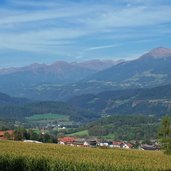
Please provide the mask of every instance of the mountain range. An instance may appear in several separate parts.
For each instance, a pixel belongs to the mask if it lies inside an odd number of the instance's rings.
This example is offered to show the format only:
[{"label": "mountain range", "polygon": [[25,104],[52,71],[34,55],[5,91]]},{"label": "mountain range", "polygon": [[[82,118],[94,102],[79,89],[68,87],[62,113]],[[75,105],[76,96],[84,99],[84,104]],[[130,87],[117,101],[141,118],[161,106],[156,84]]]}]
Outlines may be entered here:
[{"label": "mountain range", "polygon": [[33,87],[28,93],[30,98],[34,97],[34,98],[38,99],[55,100],[66,100],[74,96],[85,94],[95,94],[99,93],[103,91],[114,90],[125,89],[146,88],[150,88],[158,86],[170,84],[171,82],[171,68],[170,70],[171,62],[171,49],[159,47],[152,50],[146,53],[138,58],[134,60],[128,61],[123,61],[116,65],[114,65],[108,68],[92,74],[81,80],[80,81],[64,85],[64,86],[41,85]]},{"label": "mountain range", "polygon": [[41,64],[37,64],[37,63],[24,67],[0,69],[0,91],[14,96],[23,96],[25,95],[25,91],[29,90],[33,87],[44,85],[57,86],[64,85],[77,82],[99,71],[120,63],[122,61],[103,60],[105,61],[97,60],[92,60],[94,61],[78,62],[70,62],[72,63],[62,61],[58,61],[50,65]]},{"label": "mountain range", "polygon": [[[23,118],[34,114],[51,113],[60,113],[66,115],[68,115],[75,120],[83,120],[96,118],[104,115],[123,114],[163,115],[167,113],[171,115],[171,68],[171,49],[159,47],[148,52],[136,59],[129,61],[104,61],[96,60],[84,62],[70,62],[58,61],[55,63],[50,65],[40,64],[34,64],[25,67],[2,69],[0,71],[0,93],[0,107],[0,117],[15,118]],[[64,101],[66,102],[59,102],[59,100]]]},{"label": "mountain range", "polygon": [[124,62],[112,67],[105,70],[99,72],[95,74],[86,80],[88,82],[97,82],[106,84],[107,83],[112,85],[115,87],[120,88],[141,87],[152,87],[157,85],[166,84],[170,83],[171,79],[171,72],[170,68],[171,64],[171,49],[158,47],[154,49],[135,60],[129,61]]},{"label": "mountain range", "polygon": [[70,62],[58,61],[52,65],[38,64],[33,64],[29,66],[17,68],[13,68],[3,69],[0,70],[0,91],[8,94],[13,96],[24,97],[36,100],[56,100],[54,101],[63,100],[67,100],[74,96],[85,94],[95,94],[99,93],[103,91],[116,90],[129,89],[146,88],[150,88],[158,86],[170,84],[171,82],[171,49],[168,48],[158,47],[144,54],[138,58],[133,60],[128,61],[118,60],[120,61],[101,60],[97,60],[81,62]]}]

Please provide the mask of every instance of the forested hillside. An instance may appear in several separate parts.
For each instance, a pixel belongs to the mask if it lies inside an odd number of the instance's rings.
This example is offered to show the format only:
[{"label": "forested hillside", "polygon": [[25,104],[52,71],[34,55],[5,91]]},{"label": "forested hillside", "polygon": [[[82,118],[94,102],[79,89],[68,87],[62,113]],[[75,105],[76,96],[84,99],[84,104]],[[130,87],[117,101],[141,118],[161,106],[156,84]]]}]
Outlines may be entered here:
[{"label": "forested hillside", "polygon": [[171,114],[170,108],[171,106],[171,85],[165,85],[167,86],[162,86],[153,88],[145,89],[129,89],[125,90],[107,91],[100,93],[96,95],[90,94],[79,96],[74,97],[69,100],[69,103],[77,107],[83,108],[97,113],[104,114],[141,114],[150,115],[148,114],[156,115]]},{"label": "forested hillside", "polygon": [[157,134],[159,127],[159,118],[150,116],[134,115],[126,115],[128,116],[122,115],[118,115],[114,116],[110,116],[103,118],[100,119],[87,125],[84,129],[87,129],[90,136],[106,137],[106,138],[118,140],[141,140],[148,141],[151,139],[155,139],[157,138]]},{"label": "forested hillside", "polygon": [[0,118],[10,119],[23,120],[27,117],[37,114],[41,114],[52,113],[57,114],[70,116],[71,121],[72,120],[79,121],[87,121],[97,117],[97,115],[92,112],[89,112],[86,110],[79,109],[63,102],[36,102],[32,103],[28,103],[19,105],[0,105]]},{"label": "forested hillside", "polygon": [[29,102],[29,100],[24,98],[20,98],[12,97],[6,94],[0,92],[0,105],[15,104],[22,104],[28,102]]}]

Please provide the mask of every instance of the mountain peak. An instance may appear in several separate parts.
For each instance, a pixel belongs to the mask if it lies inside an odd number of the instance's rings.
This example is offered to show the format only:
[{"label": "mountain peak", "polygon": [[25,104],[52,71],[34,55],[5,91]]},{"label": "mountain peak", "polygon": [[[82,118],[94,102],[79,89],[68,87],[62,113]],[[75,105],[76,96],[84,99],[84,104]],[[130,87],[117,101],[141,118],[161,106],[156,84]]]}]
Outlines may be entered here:
[{"label": "mountain peak", "polygon": [[150,51],[142,56],[143,58],[146,57],[160,58],[164,58],[171,57],[171,49],[170,48],[158,47],[159,48],[155,48]]}]

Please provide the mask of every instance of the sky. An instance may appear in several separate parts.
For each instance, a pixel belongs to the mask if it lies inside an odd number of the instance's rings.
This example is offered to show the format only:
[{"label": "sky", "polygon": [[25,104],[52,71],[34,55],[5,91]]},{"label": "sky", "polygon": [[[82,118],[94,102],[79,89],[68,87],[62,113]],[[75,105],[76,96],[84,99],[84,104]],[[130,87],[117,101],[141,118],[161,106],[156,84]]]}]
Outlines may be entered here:
[{"label": "sky", "polygon": [[136,58],[140,56],[151,49],[158,47],[164,47],[171,48],[171,0],[0,0],[0,67],[22,66],[33,63],[52,63],[58,60],[71,61],[82,61],[96,59],[114,59],[112,60],[124,59],[128,60]]}]

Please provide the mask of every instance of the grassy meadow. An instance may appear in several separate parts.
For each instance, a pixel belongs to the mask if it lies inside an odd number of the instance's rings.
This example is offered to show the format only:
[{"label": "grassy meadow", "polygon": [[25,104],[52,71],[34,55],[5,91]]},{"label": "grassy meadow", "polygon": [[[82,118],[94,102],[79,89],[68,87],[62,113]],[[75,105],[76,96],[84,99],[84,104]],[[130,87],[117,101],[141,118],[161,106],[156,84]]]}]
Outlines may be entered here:
[{"label": "grassy meadow", "polygon": [[36,114],[26,118],[27,119],[31,121],[48,120],[67,120],[68,118],[68,116],[64,115],[56,114],[48,113],[46,114]]},{"label": "grassy meadow", "polygon": [[79,136],[77,137],[82,136],[88,136],[88,130],[84,130],[82,131],[77,132],[67,135],[70,136]]},{"label": "grassy meadow", "polygon": [[67,115],[55,114],[51,113],[48,113],[44,114],[35,114],[29,117],[26,117],[26,119],[29,123],[40,124],[44,126],[46,125],[50,122],[54,122],[55,120],[58,124],[62,124],[62,125],[64,124],[68,125],[72,124],[72,121],[71,121],[69,116]]},{"label": "grassy meadow", "polygon": [[126,170],[133,171],[156,171],[158,170],[163,171],[167,171],[171,170],[171,156],[166,155],[160,151],[151,151],[131,150],[111,149],[89,148],[78,147],[74,147],[52,144],[34,144],[30,143],[16,142],[0,141],[0,170],[3,171],[40,171],[101,171],[122,171]]}]

